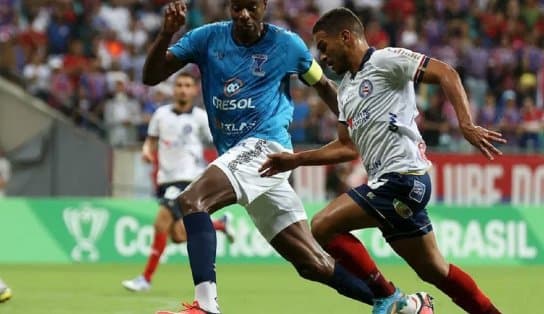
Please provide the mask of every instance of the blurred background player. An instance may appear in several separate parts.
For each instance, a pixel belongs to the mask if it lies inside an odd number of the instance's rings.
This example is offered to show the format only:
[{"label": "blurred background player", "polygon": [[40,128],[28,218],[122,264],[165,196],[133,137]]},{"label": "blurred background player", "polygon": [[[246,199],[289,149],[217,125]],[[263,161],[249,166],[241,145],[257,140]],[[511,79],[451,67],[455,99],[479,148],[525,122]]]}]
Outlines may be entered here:
[{"label": "blurred background player", "polygon": [[[465,138],[489,159],[502,154],[492,143],[506,143],[500,133],[488,130],[473,123],[466,94],[456,71],[447,64],[419,53],[400,48],[375,49],[366,42],[363,24],[353,12],[343,7],[327,12],[315,25],[313,31],[321,59],[339,75],[344,75],[338,91],[339,108],[338,139],[319,149],[290,154],[273,154],[263,166],[264,175],[275,175],[279,171],[292,170],[298,166],[330,164],[352,160],[360,154],[369,175],[368,184],[363,184],[338,197],[312,219],[312,233],[324,248],[338,260],[349,261],[349,269],[375,284],[374,277],[382,277],[362,243],[349,232],[365,228],[379,228],[387,242],[416,272],[423,280],[434,285],[448,296],[461,308],[471,314],[500,314],[500,312],[480,289],[470,275],[444,259],[438,247],[426,207],[431,195],[431,182],[427,172],[431,166],[425,155],[426,147],[415,122],[417,112],[414,85],[421,82],[440,85],[454,107],[461,131]],[[386,313],[411,313],[410,305],[397,302]],[[429,298],[420,300],[424,306],[415,313],[433,313]],[[382,281],[380,290],[393,289],[390,283]]]},{"label": "blurred background player", "polygon": [[12,297],[12,293],[10,288],[3,282],[1,278],[0,279],[0,303],[8,300]]},{"label": "blurred background player", "polygon": [[[169,236],[174,243],[182,243],[188,240],[183,222],[181,209],[175,199],[191,182],[202,173],[206,166],[203,155],[204,143],[211,143],[211,135],[209,130],[206,112],[202,109],[194,106],[193,101],[198,92],[197,80],[189,73],[180,73],[175,77],[174,96],[173,104],[164,105],[158,108],[152,116],[149,125],[148,134],[142,149],[142,154],[145,161],[152,163],[158,160],[157,189],[157,195],[160,205],[154,226],[155,234],[147,264],[142,275],[130,280],[123,281],[122,285],[127,289],[133,291],[148,291],[151,287],[151,281],[167,242]],[[215,230],[223,232],[229,240],[233,242],[233,237],[228,231],[227,227],[228,217],[224,215],[222,218],[213,222]]]}]

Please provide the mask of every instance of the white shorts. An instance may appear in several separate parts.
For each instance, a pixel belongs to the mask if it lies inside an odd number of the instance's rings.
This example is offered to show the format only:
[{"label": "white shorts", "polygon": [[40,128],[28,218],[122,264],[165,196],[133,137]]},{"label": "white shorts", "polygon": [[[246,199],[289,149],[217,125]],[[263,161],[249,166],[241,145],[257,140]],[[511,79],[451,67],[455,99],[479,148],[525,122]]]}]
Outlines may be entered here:
[{"label": "white shorts", "polygon": [[280,173],[270,177],[261,177],[258,170],[266,160],[268,154],[290,151],[275,142],[254,138],[250,138],[242,141],[215,160],[211,164],[221,169],[228,178],[237,196],[237,202],[246,208],[255,225],[266,240],[270,242],[278,233],[293,223],[307,219],[306,213],[300,199],[288,182],[289,172]]}]

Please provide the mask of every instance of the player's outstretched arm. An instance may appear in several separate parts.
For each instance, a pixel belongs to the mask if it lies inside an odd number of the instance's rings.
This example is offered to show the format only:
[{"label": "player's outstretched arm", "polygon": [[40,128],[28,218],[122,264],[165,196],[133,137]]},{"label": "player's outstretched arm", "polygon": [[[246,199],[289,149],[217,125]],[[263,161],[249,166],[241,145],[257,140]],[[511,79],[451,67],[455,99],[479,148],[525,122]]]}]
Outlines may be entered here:
[{"label": "player's outstretched arm", "polygon": [[345,124],[339,122],[338,129],[338,139],[337,139],[318,149],[305,151],[296,153],[281,153],[268,155],[268,160],[260,167],[259,171],[263,177],[272,176],[278,173],[288,171],[296,168],[300,166],[321,165],[332,164],[350,161],[358,157],[358,153],[355,146],[349,137],[349,133]]},{"label": "player's outstretched arm", "polygon": [[502,155],[502,152],[493,145],[493,142],[500,143],[507,143],[500,133],[489,130],[474,124],[470,112],[470,105],[466,94],[457,71],[447,64],[438,60],[431,58],[423,77],[422,81],[426,83],[436,84],[440,84],[444,92],[454,107],[458,120],[459,126],[466,140],[479,149],[488,159],[493,160],[493,155]]},{"label": "player's outstretched arm", "polygon": [[174,34],[185,24],[187,8],[184,1],[176,1],[167,5],[164,11],[164,19],[161,31],[149,50],[143,69],[143,83],[147,85],[156,85],[164,80],[187,64],[177,58],[167,50]]}]

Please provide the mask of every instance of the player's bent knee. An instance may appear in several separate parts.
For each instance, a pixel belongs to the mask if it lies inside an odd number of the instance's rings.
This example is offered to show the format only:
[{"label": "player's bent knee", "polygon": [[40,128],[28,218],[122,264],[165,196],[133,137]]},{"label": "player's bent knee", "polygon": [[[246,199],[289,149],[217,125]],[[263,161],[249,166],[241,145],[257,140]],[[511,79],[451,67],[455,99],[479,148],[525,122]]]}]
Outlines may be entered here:
[{"label": "player's bent knee", "polygon": [[185,192],[178,197],[178,201],[181,207],[183,214],[186,215],[193,213],[200,212],[205,212],[208,210],[203,206],[203,202],[197,197],[192,196]]}]

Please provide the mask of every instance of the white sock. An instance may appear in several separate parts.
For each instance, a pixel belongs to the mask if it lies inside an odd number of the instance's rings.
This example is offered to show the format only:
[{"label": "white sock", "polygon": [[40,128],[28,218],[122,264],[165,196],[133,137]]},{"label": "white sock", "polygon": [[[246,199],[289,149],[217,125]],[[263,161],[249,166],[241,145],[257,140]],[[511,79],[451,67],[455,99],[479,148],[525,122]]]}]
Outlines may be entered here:
[{"label": "white sock", "polygon": [[217,288],[215,282],[207,281],[209,282],[203,282],[199,284],[195,287],[195,299],[198,301],[200,308],[208,312],[215,313],[220,313],[219,306],[217,302]]}]

